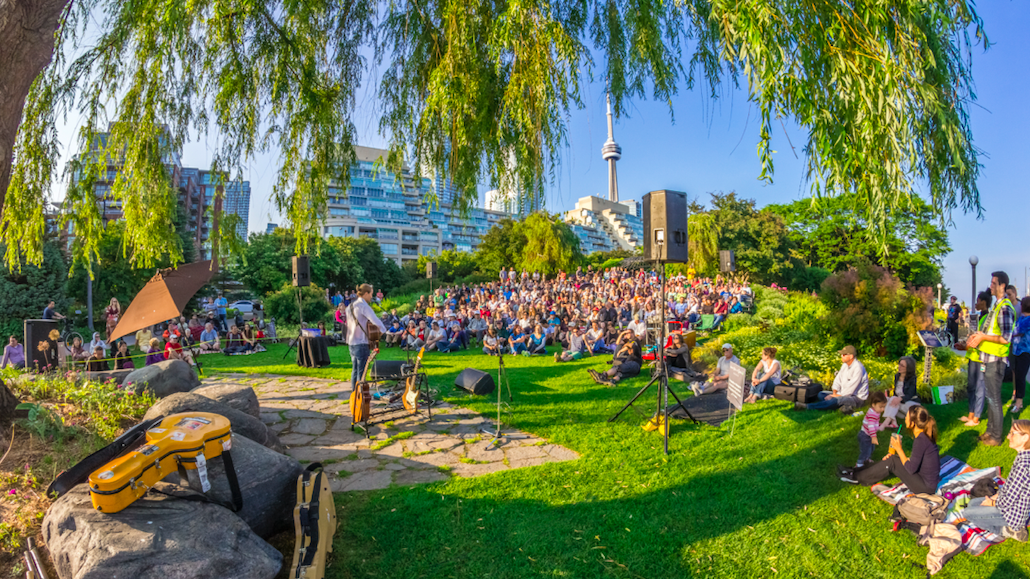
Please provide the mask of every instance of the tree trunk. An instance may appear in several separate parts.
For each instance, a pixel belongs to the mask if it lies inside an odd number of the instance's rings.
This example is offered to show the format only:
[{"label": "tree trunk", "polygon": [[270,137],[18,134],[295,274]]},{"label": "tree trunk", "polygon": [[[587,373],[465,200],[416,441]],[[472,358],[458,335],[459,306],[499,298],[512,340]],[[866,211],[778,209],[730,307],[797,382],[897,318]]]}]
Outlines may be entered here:
[{"label": "tree trunk", "polygon": [[0,444],[3,444],[0,448],[0,456],[2,456],[7,447],[11,431],[11,425],[15,416],[15,409],[19,402],[18,398],[9,390],[2,380],[0,380]]},{"label": "tree trunk", "polygon": [[55,43],[55,34],[59,27],[62,13],[72,0],[0,0],[0,78],[0,216],[4,212],[6,193],[10,182],[14,146],[26,98],[32,83],[52,60]]}]

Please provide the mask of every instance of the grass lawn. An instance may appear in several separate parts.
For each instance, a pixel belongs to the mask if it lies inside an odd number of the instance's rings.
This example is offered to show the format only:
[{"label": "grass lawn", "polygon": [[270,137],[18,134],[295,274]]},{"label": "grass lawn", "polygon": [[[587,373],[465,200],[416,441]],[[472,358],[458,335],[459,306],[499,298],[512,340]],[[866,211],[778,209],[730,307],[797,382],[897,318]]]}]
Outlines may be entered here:
[{"label": "grass lawn", "polygon": [[[890,533],[891,508],[864,488],[841,483],[834,475],[835,463],[853,464],[858,452],[856,435],[862,419],[837,413],[795,412],[785,402],[769,401],[748,407],[739,415],[732,438],[729,421],[720,428],[673,422],[668,458],[661,451],[661,434],[642,431],[643,416],[630,410],[616,423],[606,422],[645,382],[642,376],[610,389],[595,385],[584,370],[607,368],[605,356],[556,365],[550,357],[518,358],[505,358],[515,400],[505,422],[581,453],[581,459],[483,476],[373,492],[337,494],[340,524],[327,577],[420,578],[629,577],[651,579],[681,577],[879,577],[923,579],[927,548],[917,546],[911,533]],[[956,420],[967,410],[964,402],[929,408],[941,427],[940,450],[978,467],[1001,465],[1007,473],[1015,451],[975,444],[984,427],[970,431]],[[960,553],[938,577],[1026,577],[1030,568],[1030,546],[1009,540],[976,558]],[[330,349],[334,366],[313,371],[281,360],[286,347],[279,344],[266,353],[238,357],[204,356],[207,370],[348,377],[346,347]],[[453,391],[453,380],[465,366],[496,371],[496,359],[466,351],[446,354],[428,353],[424,361],[432,384],[450,401],[490,415],[495,412],[489,400]],[[653,412],[654,397],[649,395],[639,408]],[[883,433],[876,458],[886,451],[887,433]],[[392,348],[382,358],[397,359],[404,353]],[[682,397],[690,392],[680,384],[674,387]]]}]

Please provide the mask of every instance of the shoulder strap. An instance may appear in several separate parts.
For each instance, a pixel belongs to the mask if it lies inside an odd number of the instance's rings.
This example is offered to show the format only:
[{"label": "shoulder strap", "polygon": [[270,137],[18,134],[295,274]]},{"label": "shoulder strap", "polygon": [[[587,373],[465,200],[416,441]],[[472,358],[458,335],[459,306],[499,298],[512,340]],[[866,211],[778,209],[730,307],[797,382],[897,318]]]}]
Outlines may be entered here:
[{"label": "shoulder strap", "polygon": [[[171,497],[188,501],[209,503],[221,506],[235,512],[239,512],[243,506],[243,500],[230,450],[225,450],[221,455],[223,459],[224,467],[232,498],[231,504],[225,502],[214,500],[205,494],[189,489],[190,494],[172,494],[153,487],[149,490]],[[179,463],[179,474],[183,486],[188,488],[188,479],[184,467]]]}]

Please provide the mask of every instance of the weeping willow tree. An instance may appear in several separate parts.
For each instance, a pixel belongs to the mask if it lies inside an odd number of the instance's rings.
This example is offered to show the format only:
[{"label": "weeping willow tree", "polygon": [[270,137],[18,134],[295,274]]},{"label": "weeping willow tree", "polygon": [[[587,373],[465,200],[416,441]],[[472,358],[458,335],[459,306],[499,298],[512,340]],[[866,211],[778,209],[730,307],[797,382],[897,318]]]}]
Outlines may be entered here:
[{"label": "weeping willow tree", "polygon": [[[457,205],[467,209],[477,198],[476,184],[483,181],[524,198],[538,198],[558,167],[571,111],[582,107],[583,84],[602,79],[610,89],[615,114],[622,115],[629,99],[649,97],[672,105],[678,92],[699,87],[717,99],[726,85],[744,84],[759,113],[756,175],[770,181],[774,175],[773,134],[784,118],[797,122],[809,135],[804,149],[812,195],[852,194],[871,227],[882,232],[889,214],[909,204],[917,185],[925,187],[936,217],[945,221],[956,208],[979,214],[978,155],[970,131],[968,108],[974,100],[969,60],[972,49],[986,40],[971,0],[679,0],[491,0],[270,0],[193,0],[189,2],[98,0],[0,0],[0,195],[0,237],[8,266],[42,260],[43,202],[52,197],[59,175],[66,179],[71,219],[82,244],[76,259],[89,259],[102,230],[90,181],[104,158],[116,158],[133,178],[116,181],[110,195],[127,207],[126,253],[146,267],[167,252],[174,188],[160,183],[162,157],[196,135],[214,134],[214,169],[236,174],[256,153],[274,151],[279,159],[272,197],[296,234],[297,251],[305,251],[325,216],[330,183],[347,185],[353,153],[357,87],[379,78],[375,107],[391,149],[385,164],[396,170],[403,163],[444,173],[458,188]],[[70,112],[83,118],[78,150],[97,152],[62,174],[56,123]],[[120,129],[97,151],[97,136],[111,122]]]},{"label": "weeping willow tree", "polygon": [[713,214],[705,212],[693,212],[688,217],[688,243],[689,265],[702,275],[709,275],[715,273],[718,263],[718,247],[720,228]]},{"label": "weeping willow tree", "polygon": [[562,271],[574,271],[581,261],[583,257],[579,247],[579,240],[569,225],[556,216],[552,217],[543,212],[538,212],[530,215],[518,226],[527,241],[523,249],[521,265],[523,269],[533,272],[539,272],[550,276]]}]

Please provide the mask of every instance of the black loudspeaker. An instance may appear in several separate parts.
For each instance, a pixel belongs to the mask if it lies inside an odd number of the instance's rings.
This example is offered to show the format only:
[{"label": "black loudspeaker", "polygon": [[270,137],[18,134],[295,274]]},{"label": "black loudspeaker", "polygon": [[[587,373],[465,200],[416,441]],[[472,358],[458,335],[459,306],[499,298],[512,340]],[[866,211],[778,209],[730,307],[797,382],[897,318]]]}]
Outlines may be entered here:
[{"label": "black loudspeaker", "polygon": [[673,191],[661,190],[644,194],[643,200],[644,259],[668,263],[686,263],[688,259],[687,216],[687,199],[684,193]]},{"label": "black loudspeaker", "polygon": [[292,283],[294,287],[306,287],[310,285],[310,277],[308,256],[294,256],[292,259]]},{"label": "black loudspeaker", "polygon": [[399,379],[414,368],[409,367],[406,361],[400,360],[396,361],[392,360],[377,360],[371,372],[371,376],[376,379]]},{"label": "black loudspeaker", "polygon": [[455,386],[476,395],[484,395],[492,393],[495,388],[495,383],[491,374],[472,368],[467,368],[459,374],[455,382]]},{"label": "black loudspeaker", "polygon": [[426,262],[426,275],[428,279],[435,279],[437,276],[437,262]]},{"label": "black loudspeaker", "polygon": [[58,324],[57,320],[37,320],[25,320],[23,325],[24,331],[24,338],[23,347],[26,360],[26,368],[43,368],[47,363],[42,353],[38,347],[40,342],[47,340],[50,332],[58,329]]},{"label": "black loudspeaker", "polygon": [[720,272],[735,272],[735,251],[729,250],[719,250]]}]

